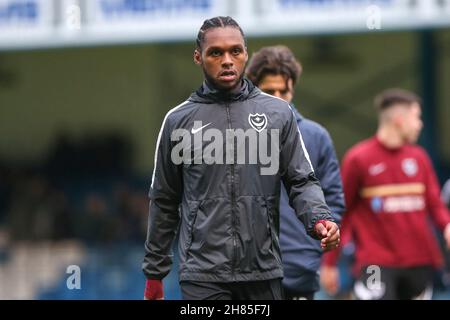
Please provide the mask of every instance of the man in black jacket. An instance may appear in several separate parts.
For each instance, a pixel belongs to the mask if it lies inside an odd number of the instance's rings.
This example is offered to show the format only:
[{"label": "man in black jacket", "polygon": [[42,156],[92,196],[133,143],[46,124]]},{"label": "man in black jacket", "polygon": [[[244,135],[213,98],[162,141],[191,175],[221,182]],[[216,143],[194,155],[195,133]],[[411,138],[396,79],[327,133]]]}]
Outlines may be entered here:
[{"label": "man in black jacket", "polygon": [[339,231],[331,216],[318,181],[315,176],[296,123],[295,117],[288,103],[263,93],[242,76],[248,57],[244,34],[238,24],[231,17],[215,17],[204,22],[198,34],[194,62],[202,67],[205,78],[204,84],[183,103],[168,112],[163,121],[156,146],[154,170],[149,195],[150,199],[149,222],[143,270],[147,279],[145,299],[163,299],[162,280],[170,271],[172,262],[171,247],[179,226],[180,285],[183,299],[282,299],[281,279],[283,275],[278,235],[280,180],[286,187],[291,206],[311,237],[320,239],[323,250],[335,249],[339,242]]}]

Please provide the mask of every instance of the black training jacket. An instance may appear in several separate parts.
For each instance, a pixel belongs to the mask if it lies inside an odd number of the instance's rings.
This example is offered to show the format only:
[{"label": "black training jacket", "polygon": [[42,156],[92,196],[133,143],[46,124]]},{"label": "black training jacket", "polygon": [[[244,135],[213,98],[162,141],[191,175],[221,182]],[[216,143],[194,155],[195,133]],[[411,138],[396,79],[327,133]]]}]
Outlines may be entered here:
[{"label": "black training jacket", "polygon": [[[218,282],[251,281],[279,278],[283,276],[278,233],[280,181],[285,185],[293,208],[310,236],[315,237],[314,226],[318,220],[333,220],[327,206],[319,183],[314,174],[291,108],[285,101],[263,93],[245,78],[239,93],[226,96],[211,88],[205,83],[183,103],[168,112],[164,119],[157,141],[154,170],[149,195],[150,201],[148,235],[145,243],[144,274],[149,279],[162,279],[169,273],[172,263],[172,244],[179,231],[179,280]],[[278,162],[277,172],[262,173],[262,169],[271,166],[258,153],[269,155],[272,150],[271,164]],[[223,154],[211,152],[211,141],[219,141]],[[246,133],[258,140],[236,140],[235,135]],[[207,154],[223,159],[222,163],[207,161]],[[183,155],[185,162],[173,161],[173,154]],[[258,162],[254,163],[249,160],[256,152]],[[189,136],[183,141],[177,131]],[[261,147],[265,145],[270,150],[265,153]],[[217,135],[224,137],[222,142]]]}]

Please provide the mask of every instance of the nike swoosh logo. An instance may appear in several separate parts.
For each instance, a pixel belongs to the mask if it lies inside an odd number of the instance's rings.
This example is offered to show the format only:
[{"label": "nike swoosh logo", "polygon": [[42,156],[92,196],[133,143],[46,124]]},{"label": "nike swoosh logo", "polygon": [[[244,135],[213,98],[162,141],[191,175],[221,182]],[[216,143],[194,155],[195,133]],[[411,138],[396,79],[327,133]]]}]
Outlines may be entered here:
[{"label": "nike swoosh logo", "polygon": [[194,134],[200,131],[204,128],[211,124],[212,123],[209,123],[201,127],[196,129],[192,128],[191,131],[192,134]]},{"label": "nike swoosh logo", "polygon": [[371,166],[369,169],[369,173],[373,176],[380,174],[385,171],[386,167],[384,163],[379,163],[379,164]]}]

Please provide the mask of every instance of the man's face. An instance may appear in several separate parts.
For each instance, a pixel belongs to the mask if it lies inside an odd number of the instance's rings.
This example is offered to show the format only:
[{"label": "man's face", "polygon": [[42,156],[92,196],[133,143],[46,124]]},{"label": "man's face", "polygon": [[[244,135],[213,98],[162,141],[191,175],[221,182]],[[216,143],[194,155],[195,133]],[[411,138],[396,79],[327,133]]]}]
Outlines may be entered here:
[{"label": "man's face", "polygon": [[243,37],[238,29],[233,27],[226,27],[224,28],[214,28],[207,31],[205,37],[201,52],[197,49],[194,53],[194,62],[202,67],[206,79],[219,89],[226,91],[231,91],[239,85],[244,73],[245,65],[248,59],[248,55]]},{"label": "man's face", "polygon": [[418,103],[414,103],[408,107],[404,107],[404,111],[402,117],[402,121],[399,122],[399,129],[403,139],[409,143],[416,143],[420,134],[421,130],[423,126],[423,123],[421,119],[421,108]]},{"label": "man's face", "polygon": [[289,103],[292,101],[293,95],[293,82],[291,78],[287,79],[281,75],[271,75],[269,74],[262,78],[260,82],[258,87],[264,92],[283,99]]}]

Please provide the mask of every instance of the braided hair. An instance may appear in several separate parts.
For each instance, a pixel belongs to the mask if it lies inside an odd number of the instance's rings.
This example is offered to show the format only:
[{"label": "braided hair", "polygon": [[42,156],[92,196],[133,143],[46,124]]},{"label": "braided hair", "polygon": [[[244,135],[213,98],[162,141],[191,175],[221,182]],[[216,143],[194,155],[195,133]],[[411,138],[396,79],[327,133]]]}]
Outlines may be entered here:
[{"label": "braided hair", "polygon": [[205,20],[198,33],[196,41],[197,50],[201,51],[203,43],[204,43],[205,39],[206,32],[211,29],[218,28],[232,27],[238,29],[243,37],[245,46],[247,45],[245,37],[243,31],[239,25],[234,19],[229,16],[219,16],[209,19]]}]

